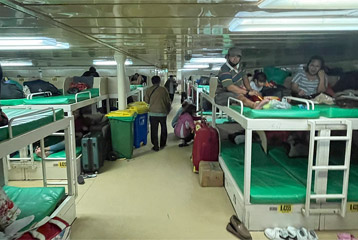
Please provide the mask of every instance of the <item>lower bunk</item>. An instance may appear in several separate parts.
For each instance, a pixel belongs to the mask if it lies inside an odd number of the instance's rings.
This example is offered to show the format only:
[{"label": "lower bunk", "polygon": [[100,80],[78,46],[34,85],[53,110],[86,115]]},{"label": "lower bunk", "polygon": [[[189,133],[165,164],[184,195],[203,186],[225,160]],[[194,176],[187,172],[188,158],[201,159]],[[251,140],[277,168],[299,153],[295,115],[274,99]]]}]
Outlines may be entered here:
[{"label": "lower bunk", "polygon": [[[244,144],[238,145],[232,143],[228,141],[223,141],[221,145],[221,156],[219,160],[225,175],[225,187],[231,201],[238,216],[250,230],[264,230],[265,228],[293,226],[298,227],[305,227],[311,229],[352,229],[357,228],[358,214],[349,208],[355,209],[358,193],[358,169],[352,166],[348,195],[348,209],[346,216],[343,218],[339,215],[327,215],[319,214],[304,216],[302,212],[306,200],[307,164],[307,160],[303,161],[296,159],[289,158],[283,148],[276,149],[272,149],[268,155],[263,150],[259,143],[253,143],[252,147],[251,178],[250,196],[245,198],[244,193],[245,176],[244,173]],[[342,181],[343,175],[333,171],[329,176],[330,187],[328,189],[328,193],[334,193],[338,191],[338,187],[342,185],[338,180]],[[325,208],[330,205],[333,207],[339,203],[334,202],[322,203],[312,203],[311,207],[318,209],[325,205]]]}]

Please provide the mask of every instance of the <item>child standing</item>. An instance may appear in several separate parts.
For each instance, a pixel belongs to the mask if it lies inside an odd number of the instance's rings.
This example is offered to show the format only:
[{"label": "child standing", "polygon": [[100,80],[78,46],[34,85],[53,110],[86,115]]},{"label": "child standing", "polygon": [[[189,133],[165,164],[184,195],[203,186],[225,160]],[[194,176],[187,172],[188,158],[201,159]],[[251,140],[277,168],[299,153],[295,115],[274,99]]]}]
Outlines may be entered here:
[{"label": "child standing", "polygon": [[185,108],[184,108],[182,113],[179,118],[177,123],[175,126],[174,131],[175,135],[183,140],[183,143],[179,144],[179,148],[180,147],[188,146],[188,142],[190,142],[194,137],[194,133],[195,127],[194,120],[200,120],[201,118],[195,116],[196,110],[196,109],[195,105],[191,104],[190,104]]}]

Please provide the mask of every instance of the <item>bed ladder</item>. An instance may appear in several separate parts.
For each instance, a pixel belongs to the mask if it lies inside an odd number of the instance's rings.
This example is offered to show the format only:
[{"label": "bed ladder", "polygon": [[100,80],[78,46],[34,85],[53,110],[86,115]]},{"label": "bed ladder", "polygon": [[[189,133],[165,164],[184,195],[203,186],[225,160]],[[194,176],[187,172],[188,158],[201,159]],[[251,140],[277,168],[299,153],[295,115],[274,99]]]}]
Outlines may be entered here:
[{"label": "bed ladder", "polygon": [[[346,213],[347,198],[349,175],[352,135],[352,122],[344,119],[325,119],[323,120],[312,120],[308,121],[310,128],[310,136],[308,166],[307,176],[306,197],[305,207],[301,210],[305,216],[309,216],[311,214],[338,214],[344,217]],[[330,141],[346,141],[345,150],[344,165],[329,165]],[[343,171],[343,176],[342,193],[338,194],[327,194],[328,171]],[[341,200],[341,208],[311,208],[311,200],[316,200],[317,203],[324,203],[328,199],[337,199]],[[331,136],[331,130],[346,130],[346,136]],[[314,193],[311,192],[313,170],[315,173],[315,186]],[[316,164],[313,163],[315,142],[317,142]],[[316,136],[316,131],[318,131],[318,136]]]}]

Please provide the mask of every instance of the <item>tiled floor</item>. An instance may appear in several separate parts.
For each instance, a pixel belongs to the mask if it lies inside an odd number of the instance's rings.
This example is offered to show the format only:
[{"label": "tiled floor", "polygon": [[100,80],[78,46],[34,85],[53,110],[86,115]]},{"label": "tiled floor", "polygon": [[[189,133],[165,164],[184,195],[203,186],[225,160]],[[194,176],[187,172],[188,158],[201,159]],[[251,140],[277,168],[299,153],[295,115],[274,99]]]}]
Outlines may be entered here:
[{"label": "tiled floor", "polygon": [[[179,142],[173,135],[173,129],[168,125],[169,129],[168,146],[163,150],[156,152],[150,150],[151,144],[135,150],[133,160],[118,160],[114,162],[105,161],[105,165],[98,176],[92,179],[86,179],[86,185],[79,185],[79,195],[77,199],[77,219],[73,225],[71,239],[204,239],[238,239],[226,231],[226,225],[234,211],[224,189],[225,188],[203,188],[199,186],[198,175],[192,172],[192,166],[190,161],[191,147],[181,148],[177,146]],[[320,239],[336,239],[336,232],[318,232]],[[176,96],[176,103],[169,117],[168,124],[179,105],[179,96]],[[253,239],[266,239],[262,232],[252,232]],[[30,182],[29,184],[41,185],[41,182]],[[358,230],[352,233],[358,235]]]}]

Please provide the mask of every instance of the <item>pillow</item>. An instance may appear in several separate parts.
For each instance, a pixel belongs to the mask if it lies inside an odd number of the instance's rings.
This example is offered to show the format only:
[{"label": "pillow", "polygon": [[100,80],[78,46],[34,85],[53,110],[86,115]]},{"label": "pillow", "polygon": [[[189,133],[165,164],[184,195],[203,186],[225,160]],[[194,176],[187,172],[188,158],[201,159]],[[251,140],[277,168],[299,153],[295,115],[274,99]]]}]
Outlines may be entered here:
[{"label": "pillow", "polygon": [[4,231],[5,228],[15,221],[17,217],[21,212],[21,211],[9,198],[6,194],[2,187],[1,186],[0,193],[0,231]]}]

